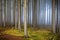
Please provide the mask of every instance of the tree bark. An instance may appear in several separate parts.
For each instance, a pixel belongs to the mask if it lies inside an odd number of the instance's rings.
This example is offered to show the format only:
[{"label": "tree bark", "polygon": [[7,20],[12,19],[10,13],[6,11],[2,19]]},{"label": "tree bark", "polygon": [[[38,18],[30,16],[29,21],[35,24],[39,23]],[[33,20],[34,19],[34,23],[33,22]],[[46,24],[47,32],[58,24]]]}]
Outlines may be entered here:
[{"label": "tree bark", "polygon": [[6,1],[6,26],[7,24],[7,0]]},{"label": "tree bark", "polygon": [[14,0],[11,0],[11,28],[13,25],[13,10],[14,4]]},{"label": "tree bark", "polygon": [[14,10],[15,22],[15,29],[17,29],[16,17],[16,0],[15,0],[14,4],[14,8],[15,12]]},{"label": "tree bark", "polygon": [[55,0],[53,0],[52,5],[52,21],[53,33],[56,33],[56,29],[55,31],[56,26],[55,15]]},{"label": "tree bark", "polygon": [[34,6],[33,11],[33,27],[36,27],[37,23],[37,14],[36,10],[37,4],[37,0],[34,0],[34,2],[33,6],[34,4],[33,8]]},{"label": "tree bark", "polygon": [[24,36],[27,36],[27,17],[26,6],[26,0],[24,0]]},{"label": "tree bark", "polygon": [[6,26],[6,0],[4,0],[4,26]]},{"label": "tree bark", "polygon": [[21,19],[21,15],[20,17],[21,13],[21,0],[18,0],[18,28],[21,32],[21,20],[20,22]]},{"label": "tree bark", "polygon": [[2,0],[0,0],[0,24],[2,27]]},{"label": "tree bark", "polygon": [[5,16],[4,11],[5,13],[4,7],[5,3],[4,5],[4,0],[2,0],[2,16],[3,20],[2,18],[3,22],[3,26],[5,27]]}]

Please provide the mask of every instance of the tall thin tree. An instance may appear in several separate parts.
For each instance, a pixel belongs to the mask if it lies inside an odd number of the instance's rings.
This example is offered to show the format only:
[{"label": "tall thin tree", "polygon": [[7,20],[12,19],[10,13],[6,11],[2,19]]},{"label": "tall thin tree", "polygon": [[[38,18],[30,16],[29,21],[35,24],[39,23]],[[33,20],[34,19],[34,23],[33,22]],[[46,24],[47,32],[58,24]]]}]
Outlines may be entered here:
[{"label": "tall thin tree", "polygon": [[6,1],[6,25],[7,23],[7,0]]},{"label": "tall thin tree", "polygon": [[36,9],[37,5],[37,0],[34,0],[33,3],[34,7],[33,5],[33,27],[36,27],[37,19]]},{"label": "tall thin tree", "polygon": [[6,0],[4,0],[4,26],[6,26]]},{"label": "tall thin tree", "polygon": [[13,22],[14,18],[13,20],[14,10],[14,0],[11,0],[11,26],[13,26]]},{"label": "tall thin tree", "polygon": [[0,0],[0,24],[2,27],[2,0]]},{"label": "tall thin tree", "polygon": [[15,0],[14,5],[15,7],[14,8],[15,12],[14,10],[15,22],[15,29],[17,29],[17,23],[16,20],[17,22],[16,16],[16,14],[17,10],[16,12],[17,4],[17,0]]},{"label": "tall thin tree", "polygon": [[5,19],[4,10],[4,0],[2,0],[2,12],[3,24],[4,28],[5,26],[5,20],[4,17]]},{"label": "tall thin tree", "polygon": [[20,23],[21,18],[20,13],[21,15],[21,0],[18,0],[18,28],[21,32],[21,21]]},{"label": "tall thin tree", "polygon": [[26,0],[24,0],[24,35],[27,36],[27,14],[26,10],[27,6],[26,8],[27,3],[26,5]]},{"label": "tall thin tree", "polygon": [[56,33],[56,29],[55,31],[56,27],[55,24],[56,26],[55,21],[56,23],[55,18],[55,0],[53,0],[52,3],[52,21],[53,33]]}]

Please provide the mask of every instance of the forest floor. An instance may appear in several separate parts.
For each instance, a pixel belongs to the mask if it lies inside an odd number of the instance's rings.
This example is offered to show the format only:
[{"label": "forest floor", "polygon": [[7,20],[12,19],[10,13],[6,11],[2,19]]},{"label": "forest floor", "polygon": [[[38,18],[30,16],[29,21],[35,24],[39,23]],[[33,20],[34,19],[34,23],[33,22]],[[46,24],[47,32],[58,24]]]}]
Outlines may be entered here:
[{"label": "forest floor", "polygon": [[57,39],[57,35],[53,33],[48,30],[42,29],[36,29],[28,28],[28,36],[30,37],[25,38],[24,36],[24,32],[23,28],[21,32],[18,30],[13,28],[9,29],[11,28],[0,28],[0,40],[54,40],[52,39],[56,40]]},{"label": "forest floor", "polygon": [[15,36],[7,34],[3,34],[5,35],[0,35],[0,40],[23,40],[23,38],[19,36]]},{"label": "forest floor", "polygon": [[16,36],[8,34],[7,34],[2,33],[6,31],[6,29],[8,30],[10,28],[8,28],[4,29],[5,28],[0,28],[0,40],[23,40],[22,36]]}]

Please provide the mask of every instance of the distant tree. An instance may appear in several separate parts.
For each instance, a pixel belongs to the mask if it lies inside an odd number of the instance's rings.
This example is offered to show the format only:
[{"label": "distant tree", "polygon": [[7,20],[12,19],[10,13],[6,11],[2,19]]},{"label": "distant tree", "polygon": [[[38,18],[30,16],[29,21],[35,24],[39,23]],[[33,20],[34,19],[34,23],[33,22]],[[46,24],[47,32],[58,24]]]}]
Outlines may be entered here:
[{"label": "distant tree", "polygon": [[16,7],[17,3],[16,5],[17,0],[14,0],[14,14],[15,18],[14,16],[15,20],[15,29],[17,29],[16,17]]},{"label": "distant tree", "polygon": [[37,23],[37,15],[36,12],[37,14],[36,10],[37,4],[37,0],[34,0],[33,3],[33,27],[36,27]]},{"label": "distant tree", "polygon": [[11,0],[11,28],[13,24],[13,19],[12,21],[13,17],[13,10],[14,4],[13,6],[14,0]]},{"label": "distant tree", "polygon": [[7,22],[7,0],[6,1],[6,24]]},{"label": "distant tree", "polygon": [[56,28],[55,24],[56,26],[55,14],[55,0],[53,0],[52,3],[53,7],[52,5],[52,23],[53,33],[56,33]]},{"label": "distant tree", "polygon": [[0,23],[2,27],[2,1],[3,0],[0,0],[0,21],[1,23]]},{"label": "distant tree", "polygon": [[5,0],[2,0],[2,8],[3,20],[3,24],[5,28],[5,12],[6,14],[5,7],[5,2],[6,4]]}]

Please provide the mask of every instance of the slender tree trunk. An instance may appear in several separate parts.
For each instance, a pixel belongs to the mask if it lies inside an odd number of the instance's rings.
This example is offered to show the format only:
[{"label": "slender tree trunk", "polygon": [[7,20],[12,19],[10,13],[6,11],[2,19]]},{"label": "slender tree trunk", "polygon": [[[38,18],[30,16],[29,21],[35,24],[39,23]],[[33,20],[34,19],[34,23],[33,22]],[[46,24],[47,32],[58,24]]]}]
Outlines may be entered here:
[{"label": "slender tree trunk", "polygon": [[14,0],[11,0],[11,27],[12,27],[14,23],[13,24],[14,20]]},{"label": "slender tree trunk", "polygon": [[2,12],[3,24],[4,28],[5,26],[5,20],[4,17],[5,19],[4,10],[4,0],[2,0]]},{"label": "slender tree trunk", "polygon": [[21,0],[18,0],[18,28],[21,32],[21,24],[20,19],[21,21],[20,17],[21,19],[20,13],[21,15]]},{"label": "slender tree trunk", "polygon": [[56,25],[55,21],[56,23],[55,18],[55,0],[53,0],[52,9],[52,21],[53,33],[56,33],[55,26],[56,28],[55,24]]},{"label": "slender tree trunk", "polygon": [[36,27],[36,22],[37,24],[36,20],[37,22],[37,17],[36,10],[37,4],[37,0],[34,0],[34,4],[33,13],[33,27]]},{"label": "slender tree trunk", "polygon": [[6,0],[4,0],[4,26],[6,26]]},{"label": "slender tree trunk", "polygon": [[2,27],[2,0],[0,0],[0,24]]},{"label": "slender tree trunk", "polygon": [[15,0],[14,6],[15,6],[14,8],[15,12],[14,10],[15,16],[15,29],[17,29],[17,26],[16,19],[17,21],[16,17],[16,1],[18,0]]},{"label": "slender tree trunk", "polygon": [[31,0],[28,0],[28,26],[29,24],[29,1]]},{"label": "slender tree trunk", "polygon": [[14,21],[14,27],[15,25],[15,4],[15,0],[14,1],[14,6],[13,10],[14,10],[13,14],[14,14],[13,16],[14,18],[13,17]]},{"label": "slender tree trunk", "polygon": [[6,26],[7,24],[7,0],[6,1]]},{"label": "slender tree trunk", "polygon": [[16,25],[17,27],[16,22],[16,0],[15,0],[14,4],[14,8],[15,12],[14,10],[15,16],[14,14],[15,18],[15,30],[17,28]]},{"label": "slender tree trunk", "polygon": [[24,35],[27,36],[27,15],[26,8],[27,4],[26,6],[26,0],[24,0]]},{"label": "slender tree trunk", "polygon": [[13,1],[11,0],[11,27],[12,25],[12,20],[13,16],[12,18],[13,12]]},{"label": "slender tree trunk", "polygon": [[37,2],[39,2],[38,5],[39,5],[38,10],[38,26],[40,26],[40,22],[39,24],[40,20],[40,0]]},{"label": "slender tree trunk", "polygon": [[58,20],[58,0],[55,0],[55,23],[56,27],[55,28],[57,34],[59,31]]}]

